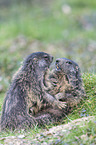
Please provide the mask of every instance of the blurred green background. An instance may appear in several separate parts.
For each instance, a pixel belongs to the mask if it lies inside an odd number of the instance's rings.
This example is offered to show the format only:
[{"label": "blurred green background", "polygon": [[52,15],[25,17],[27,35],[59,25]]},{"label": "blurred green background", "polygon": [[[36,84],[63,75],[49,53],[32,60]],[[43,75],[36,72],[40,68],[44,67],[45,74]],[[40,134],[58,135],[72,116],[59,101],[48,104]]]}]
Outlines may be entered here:
[{"label": "blurred green background", "polygon": [[75,61],[79,64],[82,72],[96,73],[96,0],[0,0],[0,92],[5,92],[9,85],[11,79],[13,75],[20,66],[21,62],[27,55],[33,52],[38,51],[43,51],[49,53],[53,55],[55,59],[59,57],[66,57]]},{"label": "blurred green background", "polygon": [[[38,51],[43,51],[53,55],[54,59],[61,57],[65,57],[73,60],[78,63],[80,67],[82,72],[82,76],[87,97],[87,99],[83,100],[82,104],[75,107],[72,112],[68,117],[64,122],[68,122],[70,118],[72,120],[86,116],[96,116],[96,0],[0,0],[0,117],[1,115],[2,106],[5,94],[8,88],[12,78],[13,74],[17,71],[21,64],[24,58],[31,53]],[[64,142],[69,143],[69,142],[77,144],[94,144],[96,136],[96,121],[91,124],[89,120],[89,125],[86,124],[85,128],[80,126],[80,129],[72,128],[73,132],[72,131],[64,136]],[[84,139],[80,137],[84,135],[88,136]],[[32,139],[34,132],[34,130],[30,137]],[[2,137],[2,132],[0,133],[1,137]],[[29,134],[25,137],[29,137]],[[89,137],[89,140],[85,139]],[[78,143],[76,143],[76,138],[77,140]],[[4,142],[4,138],[2,142],[0,143]]]}]

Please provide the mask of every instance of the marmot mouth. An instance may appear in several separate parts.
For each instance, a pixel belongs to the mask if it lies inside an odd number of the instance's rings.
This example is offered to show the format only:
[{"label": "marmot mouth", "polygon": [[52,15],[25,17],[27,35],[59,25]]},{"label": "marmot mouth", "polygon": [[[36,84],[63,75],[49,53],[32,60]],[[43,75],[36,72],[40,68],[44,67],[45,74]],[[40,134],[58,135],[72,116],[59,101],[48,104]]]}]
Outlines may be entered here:
[{"label": "marmot mouth", "polygon": [[55,65],[56,67],[56,71],[61,71],[61,69],[59,65],[59,64],[56,63]]}]

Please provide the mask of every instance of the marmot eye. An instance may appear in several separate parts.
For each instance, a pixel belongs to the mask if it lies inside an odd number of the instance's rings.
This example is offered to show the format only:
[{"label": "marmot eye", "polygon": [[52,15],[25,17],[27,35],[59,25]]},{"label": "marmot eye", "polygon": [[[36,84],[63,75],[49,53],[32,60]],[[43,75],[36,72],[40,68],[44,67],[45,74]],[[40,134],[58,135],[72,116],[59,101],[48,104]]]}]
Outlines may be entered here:
[{"label": "marmot eye", "polygon": [[44,59],[47,60],[48,60],[48,56],[44,56]]},{"label": "marmot eye", "polygon": [[61,61],[57,60],[56,59],[56,63],[59,63]]},{"label": "marmot eye", "polygon": [[69,61],[65,62],[68,64],[72,64],[73,63]]}]

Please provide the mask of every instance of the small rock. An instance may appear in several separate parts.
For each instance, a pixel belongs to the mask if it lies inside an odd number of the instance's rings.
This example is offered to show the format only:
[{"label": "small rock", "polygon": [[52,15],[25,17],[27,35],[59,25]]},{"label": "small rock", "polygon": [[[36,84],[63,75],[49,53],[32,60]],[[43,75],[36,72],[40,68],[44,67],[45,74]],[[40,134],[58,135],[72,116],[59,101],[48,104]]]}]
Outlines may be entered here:
[{"label": "small rock", "polygon": [[21,135],[17,136],[17,137],[21,139],[25,138],[25,135]]}]

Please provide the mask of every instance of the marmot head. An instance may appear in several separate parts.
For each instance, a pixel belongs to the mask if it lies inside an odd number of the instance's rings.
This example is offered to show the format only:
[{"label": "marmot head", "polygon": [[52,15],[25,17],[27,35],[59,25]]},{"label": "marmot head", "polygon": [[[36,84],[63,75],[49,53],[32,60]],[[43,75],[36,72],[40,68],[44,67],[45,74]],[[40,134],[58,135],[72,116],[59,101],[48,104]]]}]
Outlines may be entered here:
[{"label": "marmot head", "polygon": [[68,83],[72,84],[74,86],[78,85],[78,83],[79,85],[81,81],[82,83],[81,76],[80,69],[78,65],[78,64],[71,60],[66,58],[60,58],[56,59],[55,65],[56,67],[56,71],[60,73],[64,73],[62,74],[66,76],[66,81],[67,79]]},{"label": "marmot head", "polygon": [[52,62],[53,60],[53,56],[50,55],[46,53],[42,52],[36,52],[31,54],[25,59],[25,60],[23,64],[22,70],[23,68],[23,70],[28,72],[29,70],[31,73],[32,69],[34,71],[42,71],[42,72],[47,70]]}]

